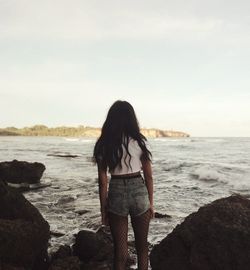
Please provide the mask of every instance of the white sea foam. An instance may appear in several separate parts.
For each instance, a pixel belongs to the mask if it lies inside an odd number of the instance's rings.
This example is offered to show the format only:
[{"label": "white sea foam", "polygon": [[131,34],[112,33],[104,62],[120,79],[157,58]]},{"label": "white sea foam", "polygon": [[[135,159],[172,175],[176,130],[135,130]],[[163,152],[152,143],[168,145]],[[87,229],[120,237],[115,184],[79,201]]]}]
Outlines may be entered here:
[{"label": "white sea foam", "polygon": [[183,167],[191,167],[193,164],[185,162],[168,162],[168,163],[163,165],[163,170],[165,171],[169,171],[181,169]]},{"label": "white sea foam", "polygon": [[176,170],[182,167],[183,163],[169,163],[165,165],[164,165],[163,169],[165,170],[163,171],[169,171]]},{"label": "white sea foam", "polygon": [[65,140],[69,142],[74,142],[87,143],[91,143],[95,141],[97,139],[93,138],[82,138],[84,137],[80,138],[72,138],[64,137],[64,141]]},{"label": "white sea foam", "polygon": [[211,181],[224,181],[225,177],[225,175],[214,168],[213,168],[209,166],[203,166],[194,170],[191,174],[196,177],[200,180]]},{"label": "white sea foam", "polygon": [[81,139],[80,142],[85,143],[92,143],[96,141],[96,139]]},{"label": "white sea foam", "polygon": [[160,142],[164,142],[167,141],[167,138],[152,138],[154,139],[149,139],[152,140]]},{"label": "white sea foam", "polygon": [[77,138],[63,138],[67,141],[74,142],[75,141],[79,141],[81,139]]},{"label": "white sea foam", "polygon": [[8,182],[7,184],[12,187],[17,188],[28,188],[29,187],[29,183],[14,183]]},{"label": "white sea foam", "polygon": [[235,189],[240,192],[243,191],[248,191],[249,193],[250,189],[250,172],[246,173],[242,175],[241,175],[235,179],[234,180],[232,184]]}]

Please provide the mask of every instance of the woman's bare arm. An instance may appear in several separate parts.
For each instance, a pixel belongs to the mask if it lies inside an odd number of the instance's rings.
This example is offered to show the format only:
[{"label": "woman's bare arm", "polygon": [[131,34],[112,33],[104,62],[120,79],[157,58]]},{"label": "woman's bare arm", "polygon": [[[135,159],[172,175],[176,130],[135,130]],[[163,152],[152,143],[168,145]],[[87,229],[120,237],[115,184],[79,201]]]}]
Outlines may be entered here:
[{"label": "woman's bare arm", "polygon": [[97,164],[98,168],[98,178],[99,190],[100,208],[102,216],[102,224],[103,224],[107,225],[106,218],[107,218],[106,214],[107,200],[107,186],[108,188],[107,168],[102,168],[104,167],[99,164]]},{"label": "woman's bare arm", "polygon": [[152,172],[151,161],[147,160],[146,160],[142,158],[141,160],[142,164],[143,173],[145,181],[145,182],[149,195],[150,204],[153,208],[153,181]]}]

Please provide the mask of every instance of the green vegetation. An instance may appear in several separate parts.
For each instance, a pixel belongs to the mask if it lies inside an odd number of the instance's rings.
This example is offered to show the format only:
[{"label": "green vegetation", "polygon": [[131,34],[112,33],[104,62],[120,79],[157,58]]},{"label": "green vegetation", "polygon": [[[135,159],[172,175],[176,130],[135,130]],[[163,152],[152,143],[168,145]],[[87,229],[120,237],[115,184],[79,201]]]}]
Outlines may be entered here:
[{"label": "green vegetation", "polygon": [[93,136],[101,131],[99,130],[101,129],[95,128],[82,126],[74,127],[68,127],[62,126],[60,127],[50,128],[44,125],[37,125],[30,127],[26,127],[18,129],[13,127],[9,127],[2,129],[0,129],[0,136],[53,136],[63,136],[76,137]]}]

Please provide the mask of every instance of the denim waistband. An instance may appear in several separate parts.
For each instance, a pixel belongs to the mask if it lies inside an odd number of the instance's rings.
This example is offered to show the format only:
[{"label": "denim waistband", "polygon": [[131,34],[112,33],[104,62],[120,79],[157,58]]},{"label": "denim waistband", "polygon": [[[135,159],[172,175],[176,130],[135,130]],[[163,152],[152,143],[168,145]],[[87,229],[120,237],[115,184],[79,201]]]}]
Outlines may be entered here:
[{"label": "denim waistband", "polygon": [[137,174],[129,175],[111,175],[111,179],[118,179],[116,180],[122,179],[120,180],[125,179],[131,179],[141,177],[141,173],[139,171]]}]

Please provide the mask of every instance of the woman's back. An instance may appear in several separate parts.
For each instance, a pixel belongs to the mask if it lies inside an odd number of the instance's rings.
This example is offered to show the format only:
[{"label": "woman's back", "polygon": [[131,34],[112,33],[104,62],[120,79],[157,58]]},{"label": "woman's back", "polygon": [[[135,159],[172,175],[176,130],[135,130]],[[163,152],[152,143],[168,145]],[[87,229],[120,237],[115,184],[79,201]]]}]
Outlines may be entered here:
[{"label": "woman's back", "polygon": [[130,137],[128,143],[127,150],[125,144],[122,144],[122,146],[123,154],[121,160],[121,164],[118,164],[114,169],[110,171],[111,174],[116,175],[128,174],[138,172],[141,170],[142,164],[141,162],[142,150],[136,140]]}]

